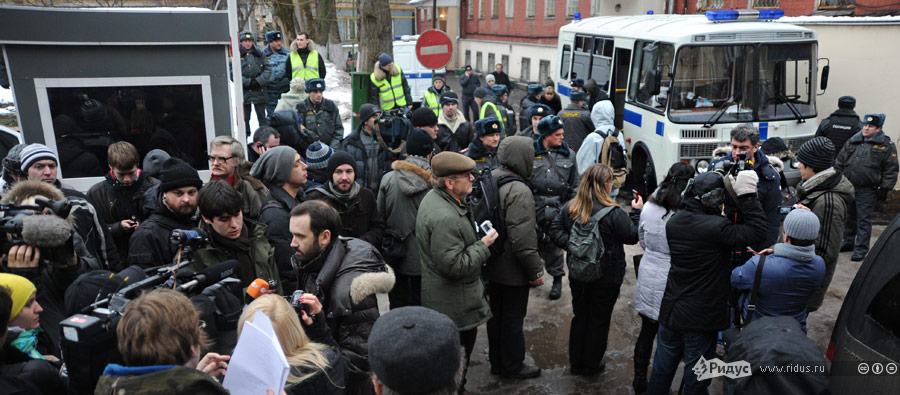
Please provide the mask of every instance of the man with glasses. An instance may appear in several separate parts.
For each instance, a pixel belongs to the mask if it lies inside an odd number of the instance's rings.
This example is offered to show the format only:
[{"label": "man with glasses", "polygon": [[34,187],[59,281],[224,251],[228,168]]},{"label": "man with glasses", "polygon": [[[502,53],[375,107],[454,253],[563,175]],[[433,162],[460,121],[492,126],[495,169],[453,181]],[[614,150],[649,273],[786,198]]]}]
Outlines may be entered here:
[{"label": "man with glasses", "polygon": [[225,181],[235,189],[242,197],[242,212],[245,218],[256,219],[269,191],[262,182],[249,176],[249,166],[242,166],[245,161],[243,145],[231,136],[217,136],[211,141],[209,149],[209,156],[211,175],[211,179]]},{"label": "man with glasses", "polygon": [[456,152],[442,152],[432,158],[432,183],[434,188],[425,195],[419,207],[416,222],[415,234],[418,244],[422,276],[421,284],[422,306],[438,311],[450,317],[460,332],[461,345],[465,348],[466,356],[460,393],[463,393],[466,372],[477,335],[477,327],[487,322],[491,314],[480,272],[490,256],[489,246],[497,239],[498,234],[494,229],[479,239],[476,234],[471,206],[465,198],[472,190],[473,177],[471,173],[475,166],[475,161]]}]

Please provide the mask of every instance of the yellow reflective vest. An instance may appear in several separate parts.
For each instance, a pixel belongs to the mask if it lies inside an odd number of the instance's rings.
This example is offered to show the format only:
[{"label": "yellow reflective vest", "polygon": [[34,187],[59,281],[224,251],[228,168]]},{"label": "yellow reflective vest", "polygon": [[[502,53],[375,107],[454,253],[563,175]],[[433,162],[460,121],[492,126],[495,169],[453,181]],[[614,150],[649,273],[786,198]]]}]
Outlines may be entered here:
[{"label": "yellow reflective vest", "polygon": [[370,81],[379,89],[380,106],[383,111],[387,111],[396,107],[406,107],[407,104],[402,84],[402,70],[398,64],[394,63],[394,67],[397,71],[397,75],[386,78],[381,81],[376,81],[374,73],[370,74]]},{"label": "yellow reflective vest", "polygon": [[298,51],[293,51],[290,55],[292,71],[292,78],[302,78],[308,81],[309,80],[315,78],[319,78],[319,65],[318,63],[319,55],[316,50],[311,50],[308,55],[306,64],[303,63]]},{"label": "yellow reflective vest", "polygon": [[488,108],[492,108],[495,117],[497,117],[501,124],[504,131],[506,126],[507,120],[506,111],[501,112],[497,106],[497,105],[490,101],[485,100],[482,105],[480,112],[479,119],[484,119]]},{"label": "yellow reflective vest", "polygon": [[440,116],[441,106],[440,101],[440,97],[435,93],[429,89],[425,91],[424,98],[425,106],[433,110],[436,116]]}]

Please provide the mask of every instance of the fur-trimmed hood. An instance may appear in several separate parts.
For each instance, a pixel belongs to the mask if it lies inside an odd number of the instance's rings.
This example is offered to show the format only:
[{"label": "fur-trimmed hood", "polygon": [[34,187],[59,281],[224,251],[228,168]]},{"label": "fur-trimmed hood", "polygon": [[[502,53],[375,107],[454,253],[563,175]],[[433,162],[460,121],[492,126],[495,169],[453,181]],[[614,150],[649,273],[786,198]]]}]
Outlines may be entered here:
[{"label": "fur-trimmed hood", "polygon": [[359,275],[352,280],[350,288],[350,296],[353,304],[357,304],[364,300],[368,296],[378,293],[386,293],[392,290],[395,283],[395,275],[393,270],[389,265],[385,265],[387,272],[368,272]]},{"label": "fur-trimmed hood", "polygon": [[2,199],[2,203],[20,203],[26,199],[33,196],[41,196],[56,201],[64,200],[65,198],[62,192],[51,184],[40,181],[23,181],[14,185],[9,191],[5,193]]},{"label": "fur-trimmed hood", "polygon": [[432,174],[428,161],[422,158],[412,156],[404,160],[394,161],[391,166],[393,170],[397,171],[397,179],[400,190],[407,196],[411,196],[431,188]]},{"label": "fur-trimmed hood", "polygon": [[[291,41],[290,48],[290,52],[294,52],[298,51],[298,47],[297,44],[296,39],[292,40]],[[316,45],[311,39],[308,44],[306,49],[312,51],[312,50],[316,50]]]},{"label": "fur-trimmed hood", "polygon": [[784,162],[779,158],[775,156],[767,155],[767,158],[771,166],[778,172],[783,172],[785,165],[784,167]]},{"label": "fur-trimmed hood", "polygon": [[[386,72],[379,66],[379,62],[376,60],[373,66],[373,74],[376,80],[381,81],[386,78]],[[391,71],[391,76],[395,76],[399,74],[398,66],[397,68],[395,63]]]}]

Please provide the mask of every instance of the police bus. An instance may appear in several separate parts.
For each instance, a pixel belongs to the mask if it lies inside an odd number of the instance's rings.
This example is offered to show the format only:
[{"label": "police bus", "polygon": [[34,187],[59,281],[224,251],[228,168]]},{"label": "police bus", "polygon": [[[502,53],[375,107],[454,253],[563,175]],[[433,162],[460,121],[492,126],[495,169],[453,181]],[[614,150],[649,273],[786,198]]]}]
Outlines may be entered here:
[{"label": "police bus", "polygon": [[[706,171],[715,148],[730,144],[730,130],[739,123],[751,123],[760,129],[761,140],[779,136],[793,152],[814,135],[818,122],[806,122],[817,117],[815,99],[817,91],[817,40],[815,31],[790,24],[771,22],[784,14],[780,9],[706,11],[706,15],[654,15],[595,17],[571,23],[561,28],[559,34],[557,69],[554,74],[562,101],[568,101],[570,81],[576,78],[593,79],[613,100],[616,111],[616,126],[623,130],[631,166],[629,183],[643,194],[652,192],[674,162],[681,161],[692,164],[698,172]],[[825,65],[821,86],[825,88],[828,71]]]}]

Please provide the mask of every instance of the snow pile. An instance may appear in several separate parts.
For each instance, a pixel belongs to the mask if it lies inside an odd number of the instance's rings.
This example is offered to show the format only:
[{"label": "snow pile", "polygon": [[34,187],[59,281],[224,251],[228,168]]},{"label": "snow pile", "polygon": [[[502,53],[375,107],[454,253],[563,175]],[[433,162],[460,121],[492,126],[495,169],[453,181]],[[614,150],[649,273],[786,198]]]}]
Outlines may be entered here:
[{"label": "snow pile", "polygon": [[14,104],[13,96],[11,90],[7,89],[0,88],[0,115],[5,115],[15,113],[16,110]]},{"label": "snow pile", "polygon": [[340,112],[342,121],[344,128],[344,135],[345,137],[351,133],[352,102],[352,96],[351,81],[349,73],[326,60],[326,89],[323,96],[335,102]]}]

